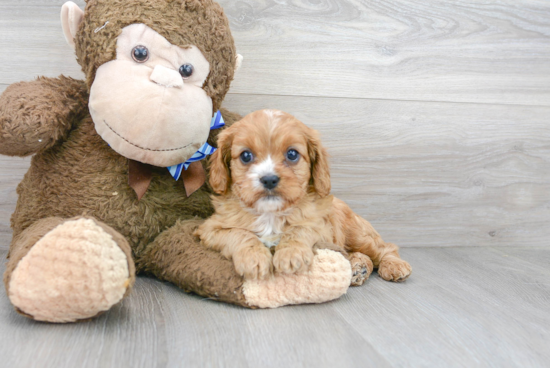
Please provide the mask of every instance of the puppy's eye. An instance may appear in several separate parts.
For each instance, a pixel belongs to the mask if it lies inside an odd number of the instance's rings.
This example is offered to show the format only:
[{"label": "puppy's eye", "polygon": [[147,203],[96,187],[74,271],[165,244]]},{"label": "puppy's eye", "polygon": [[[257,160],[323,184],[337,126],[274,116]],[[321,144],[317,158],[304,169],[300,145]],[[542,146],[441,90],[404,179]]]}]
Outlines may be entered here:
[{"label": "puppy's eye", "polygon": [[292,149],[291,149],[287,151],[286,158],[291,162],[297,162],[299,159],[300,155],[296,150]]},{"label": "puppy's eye", "polygon": [[249,151],[245,151],[241,153],[240,158],[242,162],[242,163],[247,164],[251,162],[252,162],[253,158],[254,158],[253,154]]},{"label": "puppy's eye", "polygon": [[135,62],[142,63],[148,60],[149,58],[149,54],[148,49],[144,46],[137,46],[132,49],[131,55]]},{"label": "puppy's eye", "polygon": [[186,79],[190,77],[193,73],[194,69],[192,65],[190,64],[184,64],[180,66],[179,71],[179,72],[183,79]]}]

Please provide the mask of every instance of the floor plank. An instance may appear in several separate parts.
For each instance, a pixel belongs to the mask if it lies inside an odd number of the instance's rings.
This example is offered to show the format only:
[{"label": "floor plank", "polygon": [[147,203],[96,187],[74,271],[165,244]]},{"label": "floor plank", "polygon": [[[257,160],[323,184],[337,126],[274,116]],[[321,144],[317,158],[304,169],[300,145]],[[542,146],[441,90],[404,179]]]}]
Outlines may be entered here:
[{"label": "floor plank", "polygon": [[[370,293],[365,293],[355,290],[347,296],[351,302],[336,305],[351,324],[358,331],[385,356],[393,356],[393,365],[403,367],[428,366],[446,366],[543,367],[550,356],[547,346],[550,336],[550,314],[546,306],[550,298],[550,273],[546,267],[538,267],[529,262],[521,262],[511,257],[505,257],[504,251],[515,252],[515,248],[447,248],[405,249],[402,256],[412,263],[414,271],[409,283],[397,289],[394,285],[383,283],[371,284]],[[534,257],[542,255],[548,257],[549,250],[545,248],[531,249],[526,252]],[[357,310],[365,310],[368,316],[356,317]],[[382,331],[375,336],[370,331]]]},{"label": "floor plank", "polygon": [[[238,51],[246,57],[231,91],[238,93],[461,102],[550,105],[550,5],[543,1],[523,1],[457,2],[391,0],[387,1],[345,0],[291,1],[244,0],[240,1],[221,0],[230,20]],[[57,76],[61,73],[80,78],[82,74],[71,49],[64,43],[59,20],[59,1],[51,0],[45,5],[27,1],[22,4],[10,1],[0,6],[0,46],[9,57],[0,71],[0,83],[6,84],[31,79],[38,75]]]},{"label": "floor plank", "polygon": [[[2,5],[11,6],[19,6],[22,8],[26,7],[47,6],[58,8],[60,12],[62,5],[68,0],[2,0]],[[86,5],[86,0],[70,0],[75,3],[82,9],[84,9]]]},{"label": "floor plank", "polygon": [[2,3],[0,7],[0,46],[9,57],[4,62],[4,67],[0,69],[0,83],[9,84],[23,80],[31,80],[40,75],[51,77],[56,77],[62,74],[83,80],[83,74],[75,58],[74,52],[66,42],[61,28],[60,17],[60,6],[35,5],[31,6],[9,5]]},{"label": "floor plank", "polygon": [[550,3],[541,1],[412,1],[402,0],[380,1],[355,0],[285,1],[249,0],[241,1],[221,0],[229,17],[239,51],[245,56],[242,72],[238,76],[232,90],[239,93],[393,99],[408,100],[472,102],[548,105],[550,100]]},{"label": "floor plank", "polygon": [[2,249],[7,250],[7,246],[10,242],[11,238],[10,219],[12,213],[14,212],[17,199],[16,187],[23,178],[30,164],[30,158],[20,158],[1,156],[0,154],[0,252]]},{"label": "floor plank", "polygon": [[547,307],[550,297],[550,273],[546,265],[532,263],[534,259],[550,259],[550,248],[454,248],[411,248],[403,250],[403,257],[412,263],[414,271],[410,279],[401,284],[388,283],[374,275],[364,286],[352,289],[340,300],[320,305],[288,307],[272,310],[246,310],[185,294],[171,285],[140,277],[131,296],[108,313],[90,322],[66,325],[51,325],[28,320],[13,311],[2,288],[0,292],[0,356],[5,366],[14,367],[179,367],[183,366],[302,367],[355,367],[359,366],[428,367],[543,367],[550,358],[547,343],[550,339],[550,312]]}]

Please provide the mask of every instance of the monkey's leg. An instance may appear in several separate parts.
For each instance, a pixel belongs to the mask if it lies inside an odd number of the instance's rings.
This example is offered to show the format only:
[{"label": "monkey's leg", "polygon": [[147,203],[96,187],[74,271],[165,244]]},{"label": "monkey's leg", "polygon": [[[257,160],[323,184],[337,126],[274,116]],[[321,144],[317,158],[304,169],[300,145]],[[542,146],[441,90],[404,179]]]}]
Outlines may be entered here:
[{"label": "monkey's leg", "polygon": [[188,292],[192,292],[205,297],[250,308],[273,308],[285,305],[324,302],[338,298],[347,291],[351,280],[351,269],[349,261],[340,253],[324,249],[318,250],[308,273],[299,274],[278,275],[265,280],[246,280],[237,274],[232,263],[218,252],[204,248],[192,234],[203,221],[198,219],[188,221],[181,221],[157,237],[137,260],[138,271],[155,275],[159,279],[169,281]]},{"label": "monkey's leg", "polygon": [[4,282],[8,297],[18,312],[36,320],[51,322],[70,322],[92,318],[107,310],[120,301],[128,294],[135,279],[135,269],[129,245],[122,235],[106,225],[94,219],[81,217],[72,219],[50,218],[41,219],[12,239],[7,267],[4,276]]}]

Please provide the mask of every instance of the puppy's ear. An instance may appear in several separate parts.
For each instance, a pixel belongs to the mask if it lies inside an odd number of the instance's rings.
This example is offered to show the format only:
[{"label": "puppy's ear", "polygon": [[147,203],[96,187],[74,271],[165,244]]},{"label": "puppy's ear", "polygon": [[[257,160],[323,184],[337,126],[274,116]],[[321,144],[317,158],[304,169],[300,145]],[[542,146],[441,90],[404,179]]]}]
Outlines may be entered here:
[{"label": "puppy's ear", "polygon": [[231,178],[230,166],[231,156],[231,148],[233,137],[233,135],[226,129],[218,135],[218,139],[217,142],[218,148],[211,157],[210,164],[210,174],[209,183],[215,193],[220,194],[224,194],[229,190]]},{"label": "puppy's ear", "polygon": [[309,129],[308,134],[308,153],[310,158],[311,168],[311,177],[312,183],[316,191],[321,197],[325,197],[330,194],[331,188],[330,171],[328,159],[328,154],[326,150],[322,145],[318,132],[312,129]]}]

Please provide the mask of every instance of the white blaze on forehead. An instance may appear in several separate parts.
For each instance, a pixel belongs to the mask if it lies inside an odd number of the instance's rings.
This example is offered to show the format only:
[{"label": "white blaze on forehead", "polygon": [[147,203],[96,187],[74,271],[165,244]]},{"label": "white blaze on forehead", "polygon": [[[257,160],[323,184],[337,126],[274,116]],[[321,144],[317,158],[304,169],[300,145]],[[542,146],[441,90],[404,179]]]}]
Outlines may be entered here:
[{"label": "white blaze on forehead", "polygon": [[270,133],[273,134],[273,132],[277,125],[278,125],[279,119],[283,114],[282,112],[278,110],[266,109],[262,111],[264,112],[264,113],[268,118],[270,129]]},{"label": "white blaze on forehead", "polygon": [[269,118],[273,118],[282,116],[282,112],[278,110],[268,109],[264,109],[266,110],[263,110],[265,115]]},{"label": "white blaze on forehead", "polygon": [[265,176],[277,175],[275,168],[275,164],[270,155],[265,160],[259,163],[252,166],[248,174],[249,179],[253,180],[254,185],[259,187],[261,186],[260,179]]}]

